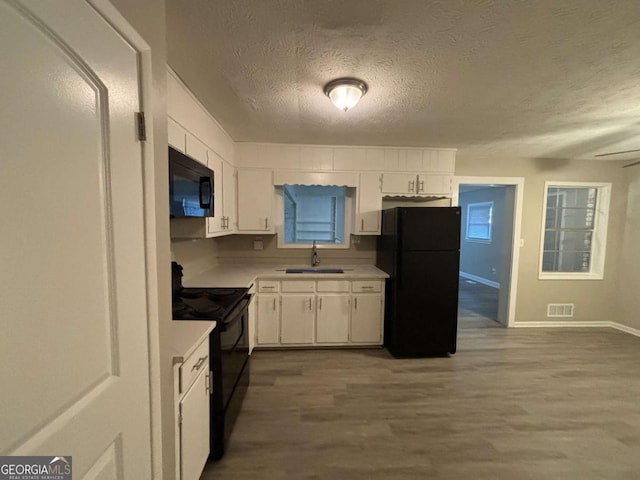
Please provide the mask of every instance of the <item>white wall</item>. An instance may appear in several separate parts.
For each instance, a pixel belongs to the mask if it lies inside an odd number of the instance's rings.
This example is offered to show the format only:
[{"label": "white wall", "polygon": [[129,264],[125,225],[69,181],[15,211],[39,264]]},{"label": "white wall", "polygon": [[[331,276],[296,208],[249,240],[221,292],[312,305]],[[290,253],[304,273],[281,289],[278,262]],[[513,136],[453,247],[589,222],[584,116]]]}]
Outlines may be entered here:
[{"label": "white wall", "polygon": [[[541,159],[495,159],[479,161],[462,155],[456,158],[456,176],[486,176],[491,177],[508,176],[525,178],[522,227],[521,237],[525,243],[521,249],[518,279],[518,295],[515,316],[515,322],[558,320],[546,317],[547,303],[575,303],[575,314],[573,318],[561,319],[569,321],[612,321],[618,308],[618,294],[620,270],[620,254],[626,214],[627,190],[626,173],[619,162]],[[603,280],[538,280],[538,273],[545,181],[612,182],[612,188],[605,267]]]}]

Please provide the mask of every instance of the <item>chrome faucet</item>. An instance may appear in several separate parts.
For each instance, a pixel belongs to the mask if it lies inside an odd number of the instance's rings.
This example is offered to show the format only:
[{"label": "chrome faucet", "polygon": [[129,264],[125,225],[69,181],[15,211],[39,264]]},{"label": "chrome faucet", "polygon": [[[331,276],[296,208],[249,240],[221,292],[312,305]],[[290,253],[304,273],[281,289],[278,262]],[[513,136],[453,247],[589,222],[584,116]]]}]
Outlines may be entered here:
[{"label": "chrome faucet", "polygon": [[316,245],[316,241],[314,239],[312,249],[312,256],[311,261],[312,267],[316,267],[320,264],[320,260],[318,254]]}]

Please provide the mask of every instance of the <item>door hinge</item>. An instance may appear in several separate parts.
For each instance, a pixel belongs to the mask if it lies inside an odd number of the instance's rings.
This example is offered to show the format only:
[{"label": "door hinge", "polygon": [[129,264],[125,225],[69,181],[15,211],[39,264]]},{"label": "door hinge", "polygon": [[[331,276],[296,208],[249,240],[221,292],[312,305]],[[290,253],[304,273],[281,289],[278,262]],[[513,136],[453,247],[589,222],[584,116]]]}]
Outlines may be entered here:
[{"label": "door hinge", "polygon": [[146,127],[145,116],[144,112],[136,112],[136,118],[137,130],[138,140],[141,141],[146,141]]}]

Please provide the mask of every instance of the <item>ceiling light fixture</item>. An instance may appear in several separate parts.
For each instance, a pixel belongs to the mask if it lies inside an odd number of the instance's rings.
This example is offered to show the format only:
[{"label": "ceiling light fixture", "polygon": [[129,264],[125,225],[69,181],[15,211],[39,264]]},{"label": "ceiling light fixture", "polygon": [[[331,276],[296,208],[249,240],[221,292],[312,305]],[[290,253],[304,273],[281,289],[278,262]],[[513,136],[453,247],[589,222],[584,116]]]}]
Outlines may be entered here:
[{"label": "ceiling light fixture", "polygon": [[347,111],[355,106],[367,91],[367,86],[363,81],[353,78],[341,78],[332,81],[325,85],[324,92],[331,100],[334,105],[341,110]]}]

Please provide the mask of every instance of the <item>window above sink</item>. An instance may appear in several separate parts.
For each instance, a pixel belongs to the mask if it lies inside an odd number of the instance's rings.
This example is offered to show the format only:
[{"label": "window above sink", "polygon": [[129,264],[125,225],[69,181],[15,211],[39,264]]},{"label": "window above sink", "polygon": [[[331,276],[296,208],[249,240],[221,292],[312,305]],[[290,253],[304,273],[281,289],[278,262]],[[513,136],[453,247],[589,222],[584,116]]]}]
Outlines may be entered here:
[{"label": "window above sink", "polygon": [[278,241],[278,248],[311,248],[314,241],[319,248],[349,248],[352,201],[355,189],[344,186],[286,184],[275,188],[278,200],[277,210],[281,216],[277,221]]}]

